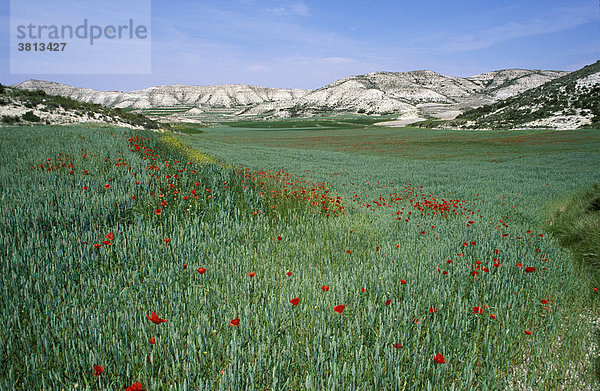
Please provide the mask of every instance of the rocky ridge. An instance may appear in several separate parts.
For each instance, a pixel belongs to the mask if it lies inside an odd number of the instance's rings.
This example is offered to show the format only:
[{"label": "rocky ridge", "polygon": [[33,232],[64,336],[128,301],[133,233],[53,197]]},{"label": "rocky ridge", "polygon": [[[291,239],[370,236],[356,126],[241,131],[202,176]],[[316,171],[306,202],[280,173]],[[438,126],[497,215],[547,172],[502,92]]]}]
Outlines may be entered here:
[{"label": "rocky ridge", "polygon": [[484,105],[518,94],[564,75],[569,72],[512,69],[486,73],[467,78],[445,76],[431,71],[416,71],[396,73],[392,72],[375,72],[364,75],[347,77],[295,99],[284,101],[264,103],[246,110],[242,114],[270,114],[276,117],[310,116],[325,112],[348,112],[372,114],[398,114],[403,118],[416,118],[421,116],[442,118],[449,111],[457,115],[466,108]]},{"label": "rocky ridge", "polygon": [[445,76],[432,71],[425,70],[406,72],[376,72],[344,78],[313,91],[303,90],[266,88],[246,85],[189,86],[185,85],[160,86],[128,92],[100,91],[84,88],[79,88],[48,81],[28,80],[13,86],[20,89],[40,90],[52,95],[65,96],[76,100],[120,108],[147,109],[165,107],[183,107],[190,110],[177,113],[172,119],[177,120],[187,117],[201,116],[205,108],[228,108],[236,110],[236,116],[259,116],[263,118],[309,117],[321,114],[350,113],[360,113],[376,115],[393,114],[405,123],[427,118],[452,119],[467,109],[493,103],[505,98],[514,96],[568,73],[560,71],[510,69],[485,73],[467,78]]},{"label": "rocky ridge", "polygon": [[176,85],[158,86],[129,92],[109,91],[101,91],[85,88],[80,88],[53,82],[30,79],[24,82],[14,85],[15,88],[30,90],[42,90],[48,94],[68,97],[80,101],[104,105],[109,107],[143,109],[159,107],[193,106],[200,107],[204,106],[211,107],[236,107],[298,98],[309,92],[305,90],[268,88],[246,85],[227,85],[205,86]]},{"label": "rocky ridge", "polygon": [[600,127],[600,61],[597,62],[552,80],[547,83],[494,103],[469,110],[458,116],[453,121],[423,123],[422,126],[472,129],[512,129],[516,128],[573,129],[584,127]]},{"label": "rocky ridge", "polygon": [[58,125],[85,123],[109,124],[113,126],[135,128],[160,129],[160,124],[140,114],[126,112],[117,108],[111,108],[92,103],[77,101],[67,97],[47,94],[39,90],[31,91],[7,87],[0,85],[0,125],[33,125],[37,124]]}]

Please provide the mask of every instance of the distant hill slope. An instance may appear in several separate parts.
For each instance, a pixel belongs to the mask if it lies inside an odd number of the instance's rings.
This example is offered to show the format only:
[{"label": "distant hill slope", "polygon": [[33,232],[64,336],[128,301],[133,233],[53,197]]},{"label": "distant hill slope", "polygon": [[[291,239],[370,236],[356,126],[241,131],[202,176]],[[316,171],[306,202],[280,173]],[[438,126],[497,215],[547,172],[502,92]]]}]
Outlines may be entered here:
[{"label": "distant hill slope", "polygon": [[555,71],[510,69],[486,73],[466,78],[445,76],[431,71],[391,72],[377,72],[345,78],[313,91],[303,90],[267,88],[245,85],[191,86],[181,85],[160,86],[130,92],[100,91],[84,88],[79,88],[48,81],[30,80],[17,84],[13,87],[28,90],[42,90],[49,94],[69,97],[76,100],[104,105],[109,107],[143,109],[162,107],[232,108],[237,110],[238,115],[256,115],[279,118],[286,117],[308,117],[320,114],[339,113],[396,114],[404,118],[418,118],[422,117],[453,118],[467,108],[476,107],[510,97],[568,73]]},{"label": "distant hill slope", "polygon": [[0,125],[60,124],[79,123],[98,123],[137,128],[157,129],[160,125],[140,114],[126,112],[120,109],[110,108],[91,103],[77,101],[67,97],[50,95],[42,91],[34,91],[22,90],[0,85]]},{"label": "distant hill slope", "polygon": [[516,96],[492,104],[469,110],[451,121],[440,122],[434,121],[422,123],[421,126],[473,129],[549,128],[554,129],[573,129],[583,127],[600,127],[600,60],[595,63],[551,81],[541,86],[531,89]]},{"label": "distant hill slope", "polygon": [[467,78],[445,76],[428,70],[396,73],[392,72],[378,72],[344,78],[326,86],[313,91],[299,98],[286,101],[261,104],[244,112],[248,114],[271,114],[276,117],[307,116],[329,112],[349,112],[373,114],[399,114],[405,117],[415,117],[432,114],[437,111],[454,111],[456,115],[466,108],[494,102],[507,97],[513,96],[566,74],[568,72],[512,69],[486,73]]},{"label": "distant hill slope", "polygon": [[64,96],[80,101],[94,103],[117,108],[132,108],[139,109],[159,107],[192,106],[203,107],[233,107],[259,104],[265,102],[272,102],[297,98],[306,94],[307,90],[269,88],[246,85],[227,85],[205,86],[174,85],[160,86],[128,92],[110,91],[101,91],[85,88],[80,88],[53,82],[36,80],[32,79],[12,86],[19,89],[34,90],[41,90],[49,94]]}]

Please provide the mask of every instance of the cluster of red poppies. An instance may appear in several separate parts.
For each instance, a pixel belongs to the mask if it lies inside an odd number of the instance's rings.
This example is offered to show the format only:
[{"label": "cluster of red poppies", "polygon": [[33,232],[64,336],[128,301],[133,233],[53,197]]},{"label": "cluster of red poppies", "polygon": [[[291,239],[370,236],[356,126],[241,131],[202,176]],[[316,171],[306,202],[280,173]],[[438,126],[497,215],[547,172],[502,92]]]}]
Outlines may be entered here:
[{"label": "cluster of red poppies", "polygon": [[251,187],[259,189],[262,197],[268,196],[271,203],[271,207],[275,208],[275,204],[282,199],[290,199],[306,203],[314,207],[315,212],[319,211],[323,213],[328,217],[341,215],[345,214],[345,212],[341,197],[334,194],[331,190],[332,185],[327,182],[313,183],[303,177],[297,177],[285,171],[279,170],[267,171],[269,170],[253,170],[246,168],[238,170],[238,174],[242,176],[242,181],[248,183]]}]

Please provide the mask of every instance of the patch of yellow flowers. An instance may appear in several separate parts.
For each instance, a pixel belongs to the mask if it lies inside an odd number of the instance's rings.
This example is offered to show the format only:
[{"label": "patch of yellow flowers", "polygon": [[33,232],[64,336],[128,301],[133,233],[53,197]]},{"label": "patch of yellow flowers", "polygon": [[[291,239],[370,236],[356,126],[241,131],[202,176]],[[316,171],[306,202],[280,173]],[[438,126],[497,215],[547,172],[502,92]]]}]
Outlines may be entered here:
[{"label": "patch of yellow flowers", "polygon": [[202,152],[202,151],[194,149],[187,144],[172,135],[167,134],[161,136],[162,140],[170,147],[177,150],[193,162],[201,165],[208,164],[213,164],[217,163],[216,159],[211,155]]}]

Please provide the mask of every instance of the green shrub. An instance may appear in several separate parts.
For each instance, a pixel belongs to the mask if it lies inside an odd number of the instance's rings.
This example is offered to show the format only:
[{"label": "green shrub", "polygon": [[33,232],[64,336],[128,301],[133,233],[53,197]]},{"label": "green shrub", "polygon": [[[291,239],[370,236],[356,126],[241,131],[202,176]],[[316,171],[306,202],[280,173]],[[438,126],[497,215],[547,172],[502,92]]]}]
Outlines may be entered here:
[{"label": "green shrub", "polygon": [[2,115],[2,123],[9,124],[14,124],[20,122],[20,118],[17,116]]},{"label": "green shrub", "polygon": [[40,122],[41,120],[41,118],[33,113],[33,111],[29,111],[22,115],[23,120],[31,122]]}]

